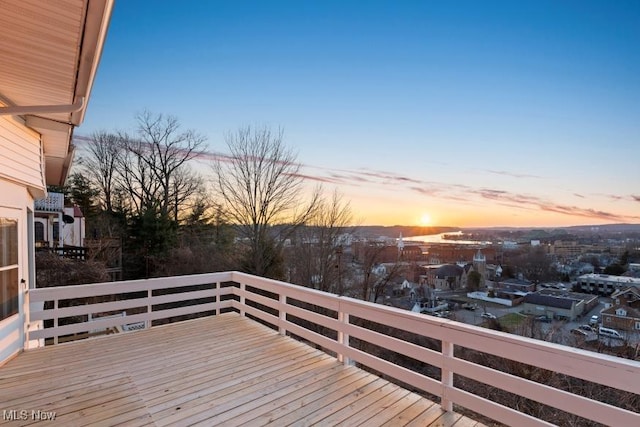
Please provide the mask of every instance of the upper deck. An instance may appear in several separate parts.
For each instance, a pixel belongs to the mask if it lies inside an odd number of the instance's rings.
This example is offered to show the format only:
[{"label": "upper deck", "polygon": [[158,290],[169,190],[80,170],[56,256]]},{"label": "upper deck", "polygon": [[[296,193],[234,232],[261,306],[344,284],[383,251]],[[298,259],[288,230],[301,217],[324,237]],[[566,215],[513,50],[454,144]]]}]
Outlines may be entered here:
[{"label": "upper deck", "polygon": [[446,412],[433,402],[358,368],[339,363],[337,359],[236,313],[230,313],[165,325],[132,333],[123,333],[30,350],[13,359],[0,370],[0,394],[4,410],[26,410],[26,420],[19,420],[15,425],[29,425],[37,422],[31,412],[55,413],[55,423],[61,425],[96,425],[165,426],[198,425],[213,426],[304,425],[427,426],[431,425],[482,426],[474,421],[452,412]]},{"label": "upper deck", "polygon": [[[0,368],[0,400],[8,410],[54,410],[77,425],[91,413],[110,425],[121,419],[128,422],[179,423],[261,423],[274,417],[274,425],[298,422],[331,425],[349,419],[345,424],[384,424],[389,415],[393,426],[414,421],[420,425],[454,421],[458,425],[475,425],[475,421],[457,416],[456,411],[477,420],[490,419],[511,426],[588,425],[640,426],[640,362],[629,360],[536,340],[322,292],[282,282],[235,272],[208,274],[30,290],[27,295],[31,307],[27,340],[31,346],[54,345],[28,350]],[[56,345],[64,341],[106,331],[140,329],[144,330]],[[344,384],[345,399],[333,388]],[[185,316],[203,318],[182,321]],[[355,381],[346,385],[345,375]],[[419,398],[419,393],[437,404]]]}]

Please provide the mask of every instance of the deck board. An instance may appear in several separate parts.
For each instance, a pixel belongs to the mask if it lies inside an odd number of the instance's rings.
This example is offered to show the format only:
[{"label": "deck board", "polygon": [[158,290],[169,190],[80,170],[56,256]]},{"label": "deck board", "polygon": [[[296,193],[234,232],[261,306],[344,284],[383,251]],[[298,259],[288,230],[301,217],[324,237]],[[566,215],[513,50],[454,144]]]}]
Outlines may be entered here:
[{"label": "deck board", "polygon": [[[392,426],[417,425],[482,425],[455,413],[447,413],[431,401],[360,369],[340,364],[335,358],[237,314],[229,313],[127,333],[123,333],[26,351],[0,368],[0,401],[5,409],[55,411],[56,419],[46,425],[79,426],[83,425],[160,426],[170,425],[281,426],[333,425]],[[38,420],[9,421],[0,419],[0,424],[19,425],[36,425]]]}]

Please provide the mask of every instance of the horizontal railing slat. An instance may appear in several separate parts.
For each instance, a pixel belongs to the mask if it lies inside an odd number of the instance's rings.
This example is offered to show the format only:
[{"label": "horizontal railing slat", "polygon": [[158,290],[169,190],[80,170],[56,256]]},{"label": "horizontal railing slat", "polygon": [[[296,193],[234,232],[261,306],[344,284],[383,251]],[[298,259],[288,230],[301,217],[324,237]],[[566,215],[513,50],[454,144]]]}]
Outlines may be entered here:
[{"label": "horizontal railing slat", "polygon": [[234,281],[255,287],[260,289],[279,294],[284,293],[288,297],[300,300],[311,304],[315,304],[331,310],[337,311],[340,300],[334,295],[319,291],[314,289],[302,287],[270,279],[260,277],[238,272],[232,272],[231,275]]},{"label": "horizontal railing slat", "polygon": [[556,425],[526,414],[515,409],[509,408],[500,404],[465,391],[454,388],[447,388],[444,393],[447,398],[455,402],[459,405],[478,413],[484,414],[495,420],[508,426],[529,427],[554,427]]},{"label": "horizontal railing slat", "polygon": [[137,280],[118,282],[110,282],[71,286],[46,288],[40,288],[32,289],[31,302],[39,302],[48,301],[56,299],[58,300],[80,298],[118,294],[170,288],[177,287],[175,288],[197,285],[213,284],[217,283],[226,282],[231,280],[231,272],[224,273],[212,273],[158,278]]},{"label": "horizontal railing slat", "polygon": [[[255,307],[247,306],[242,307],[246,314],[249,314],[274,326],[274,327],[278,326],[279,322],[279,318],[259,309]],[[234,300],[233,303],[233,307],[239,310],[242,305],[238,302]]]},{"label": "horizontal railing slat", "polygon": [[186,301],[206,298],[217,297],[219,293],[213,289],[207,289],[205,290],[194,291],[179,293],[175,293],[164,295],[153,296],[149,299],[150,305],[157,305],[171,303],[182,302]]},{"label": "horizontal railing slat", "polygon": [[101,318],[87,322],[77,323],[39,330],[32,331],[32,338],[36,339],[83,333],[93,330],[98,330],[140,322],[164,319],[170,317],[201,313],[208,311],[213,311],[220,307],[216,303],[201,304],[158,311],[147,313],[135,314],[130,316]]},{"label": "horizontal railing slat", "polygon": [[[631,425],[628,415],[633,415],[637,423],[639,415],[628,411],[627,418],[621,416],[621,409],[613,406],[529,380],[500,371],[459,359],[453,359],[445,358],[445,366],[457,374],[501,389],[558,409],[578,415],[606,425]],[[611,423],[611,421],[617,419],[627,422]]]},{"label": "horizontal railing slat", "polygon": [[442,353],[402,340],[351,324],[345,324],[342,330],[347,333],[352,337],[356,337],[365,341],[383,348],[389,349],[397,353],[410,357],[414,359],[428,364],[438,368],[442,368]]},{"label": "horizontal railing slat", "polygon": [[342,327],[340,322],[336,319],[332,318],[316,313],[303,309],[299,307],[291,306],[286,306],[286,312],[294,316],[308,321],[313,323],[336,331],[341,330]]},{"label": "horizontal railing slat", "polygon": [[61,318],[76,316],[98,313],[123,310],[141,307],[146,307],[146,299],[132,299],[126,300],[108,302],[59,308],[56,310],[45,310],[31,311],[30,320],[35,321],[53,319],[54,317]]},{"label": "horizontal railing slat", "polygon": [[240,289],[236,289],[234,294],[238,296],[244,295],[247,301],[253,301],[276,310],[278,309],[280,304],[278,300],[275,300],[258,294],[245,291],[241,291]]},{"label": "horizontal railing slat", "polygon": [[360,350],[353,347],[348,347],[344,352],[347,357],[377,371],[418,389],[436,395],[440,395],[442,390],[442,386],[441,382],[429,377],[403,367]]}]

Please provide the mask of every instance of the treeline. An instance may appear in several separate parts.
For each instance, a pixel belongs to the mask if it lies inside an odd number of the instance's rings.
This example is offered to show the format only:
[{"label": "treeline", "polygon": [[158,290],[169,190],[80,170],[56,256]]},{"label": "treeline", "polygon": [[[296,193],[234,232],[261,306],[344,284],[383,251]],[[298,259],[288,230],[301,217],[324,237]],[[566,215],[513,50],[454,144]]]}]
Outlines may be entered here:
[{"label": "treeline", "polygon": [[64,189],[67,197],[81,208],[86,217],[86,234],[93,247],[100,247],[100,241],[122,241],[123,279],[129,279],[235,270],[310,286],[322,286],[323,290],[337,291],[340,235],[351,230],[353,219],[349,205],[337,192],[327,196],[320,185],[310,189],[293,150],[285,146],[283,129],[244,127],[225,135],[226,154],[212,154],[206,145],[206,139],[195,130],[184,130],[175,117],[145,112],[136,116],[136,128],[132,131],[101,131],[84,140],[80,157]]}]

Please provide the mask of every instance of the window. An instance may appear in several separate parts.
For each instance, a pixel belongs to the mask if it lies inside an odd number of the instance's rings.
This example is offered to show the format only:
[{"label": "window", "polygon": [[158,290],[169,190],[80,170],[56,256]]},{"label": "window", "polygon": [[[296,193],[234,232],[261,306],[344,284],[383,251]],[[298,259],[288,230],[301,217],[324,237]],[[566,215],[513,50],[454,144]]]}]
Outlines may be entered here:
[{"label": "window", "polygon": [[18,263],[18,225],[16,219],[4,218],[0,218],[0,321],[18,313],[18,287],[19,283],[18,274],[19,270]]},{"label": "window", "polygon": [[625,317],[627,314],[626,310],[622,308],[620,308],[616,310],[616,315],[620,316]]},{"label": "window", "polygon": [[44,223],[37,221],[34,223],[35,235],[35,241],[37,242],[41,242],[45,241]]},{"label": "window", "polygon": [[54,221],[53,223],[52,232],[52,236],[53,242],[51,242],[51,245],[56,246],[54,245],[58,242],[60,234],[60,226],[58,221]]}]

